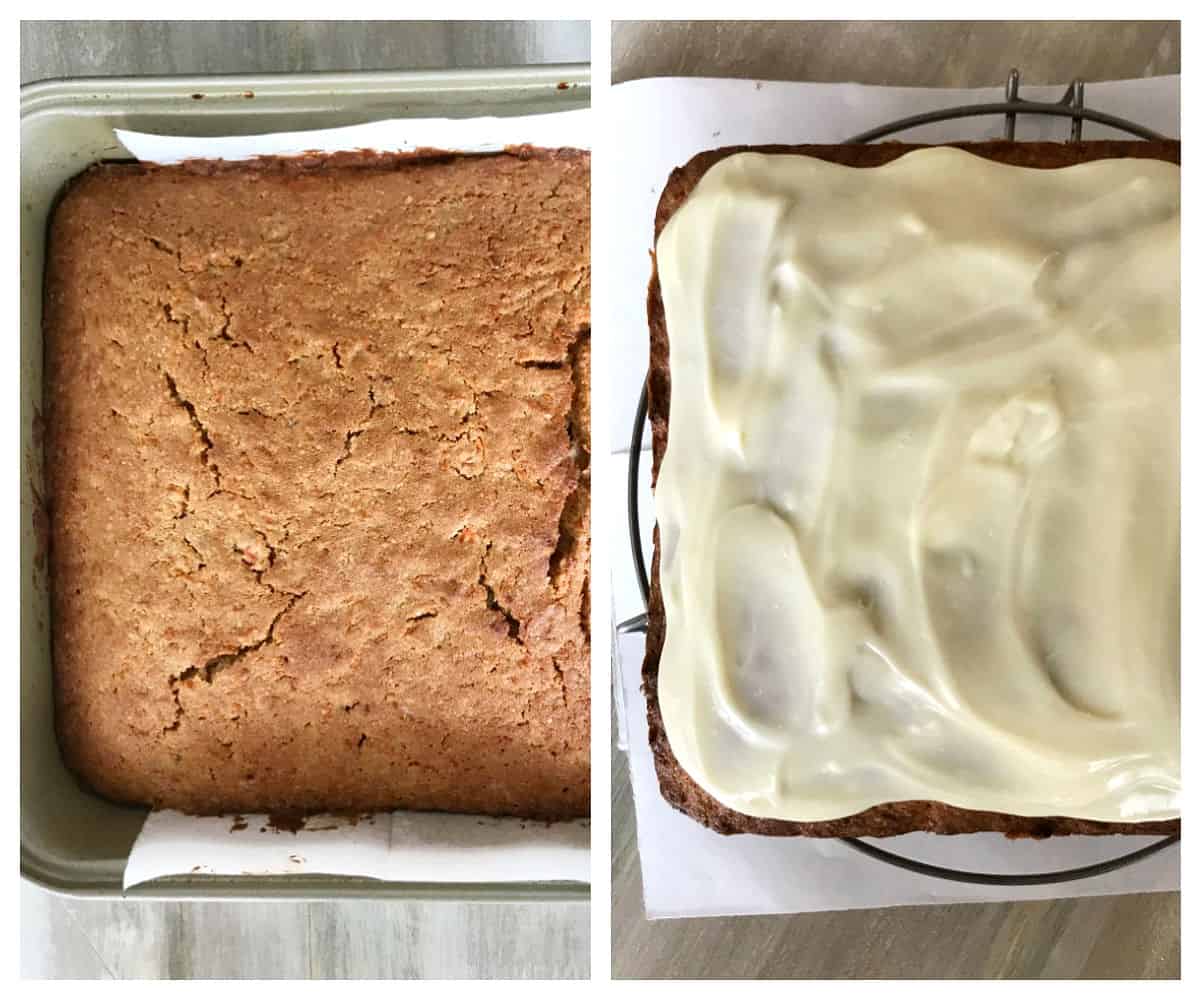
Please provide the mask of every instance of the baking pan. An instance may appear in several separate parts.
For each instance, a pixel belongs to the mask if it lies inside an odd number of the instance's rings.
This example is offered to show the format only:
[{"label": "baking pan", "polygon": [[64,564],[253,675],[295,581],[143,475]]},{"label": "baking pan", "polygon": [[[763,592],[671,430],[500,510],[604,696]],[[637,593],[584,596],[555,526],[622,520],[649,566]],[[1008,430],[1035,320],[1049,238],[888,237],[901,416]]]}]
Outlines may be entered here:
[{"label": "baking pan", "polygon": [[[235,135],[336,127],[386,118],[505,116],[581,108],[590,105],[590,73],[586,64],[497,70],[291,74],[257,76],[82,79],[33,83],[22,88],[20,118],[20,305],[20,410],[21,432],[20,520],[21,870],[23,877],[53,891],[82,896],[120,896],[124,867],[146,811],[114,805],[83,789],[63,765],[54,735],[47,577],[40,533],[42,372],[41,302],[46,229],[50,210],[65,181],[97,161],[130,158],[113,133],[114,127],[179,135]],[[176,876],[138,885],[124,895],[142,898],[432,898],[478,901],[587,900],[590,887],[575,883],[398,883],[338,876]]]}]

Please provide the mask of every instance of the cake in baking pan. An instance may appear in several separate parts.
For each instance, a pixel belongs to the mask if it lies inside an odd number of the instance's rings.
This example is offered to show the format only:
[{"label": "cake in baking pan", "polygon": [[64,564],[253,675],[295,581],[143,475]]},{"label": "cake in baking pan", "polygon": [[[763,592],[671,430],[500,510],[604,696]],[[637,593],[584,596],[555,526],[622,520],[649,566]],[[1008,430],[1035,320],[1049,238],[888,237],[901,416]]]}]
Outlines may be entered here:
[{"label": "cake in baking pan", "polygon": [[245,164],[101,165],[75,179],[56,208],[50,229],[44,315],[54,668],[59,742],[69,766],[98,793],[115,800],[193,812],[427,809],[557,819],[589,812],[589,429],[586,389],[590,357],[589,158],[585,152],[522,149],[490,156],[333,156]]}]

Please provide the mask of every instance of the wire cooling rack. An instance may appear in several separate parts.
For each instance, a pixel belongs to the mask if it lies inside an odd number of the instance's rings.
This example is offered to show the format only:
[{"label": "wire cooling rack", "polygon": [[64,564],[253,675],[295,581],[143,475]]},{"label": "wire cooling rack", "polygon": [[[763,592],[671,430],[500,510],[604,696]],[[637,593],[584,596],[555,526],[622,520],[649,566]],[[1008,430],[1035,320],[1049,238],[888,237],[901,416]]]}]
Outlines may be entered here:
[{"label": "wire cooling rack", "polygon": [[[1070,118],[1070,142],[1081,142],[1084,122],[1103,124],[1144,140],[1158,140],[1163,136],[1135,122],[1086,107],[1084,97],[1084,81],[1075,78],[1059,101],[1033,101],[1020,98],[1020,71],[1015,68],[1009,72],[1003,101],[945,108],[890,121],[845,140],[849,143],[867,143],[924,125],[985,115],[1004,115],[1004,139],[1014,140],[1017,117],[1022,114]],[[1180,841],[1178,833],[1108,860],[1074,868],[1022,873],[992,873],[944,867],[916,860],[857,838],[840,838],[844,844],[865,856],[914,873],[953,882],[1000,886],[1022,886],[1058,884],[1100,876],[1129,866],[1155,855]],[[627,492],[628,529],[637,580],[644,604],[649,605],[650,582],[641,540],[639,490],[641,452],[648,409],[647,382],[643,382],[630,441]],[[617,635],[647,632],[648,614],[642,613],[616,625]]]}]

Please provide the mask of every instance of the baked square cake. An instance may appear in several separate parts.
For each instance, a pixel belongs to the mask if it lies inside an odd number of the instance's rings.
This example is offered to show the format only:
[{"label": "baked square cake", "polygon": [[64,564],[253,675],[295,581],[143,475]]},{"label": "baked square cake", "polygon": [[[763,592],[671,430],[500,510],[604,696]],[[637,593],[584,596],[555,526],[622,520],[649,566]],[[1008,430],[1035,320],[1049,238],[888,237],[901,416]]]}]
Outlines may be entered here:
[{"label": "baked square cake", "polygon": [[419,809],[558,819],[589,813],[589,156],[585,152],[521,149],[491,156],[346,154],[245,164],[99,165],[72,181],[51,222],[45,288],[46,464],[51,520],[52,621],[58,736],[66,762],[93,790],[113,800],[198,813]]},{"label": "baked square cake", "polygon": [[717,832],[847,837],[997,831],[1016,836],[1179,831],[1179,144],[1175,142],[984,143],[932,148],[904,145],[727,148],[702,154],[673,172],[659,202],[650,304],[650,400],[657,521],[644,681],[652,749],[664,798]]}]

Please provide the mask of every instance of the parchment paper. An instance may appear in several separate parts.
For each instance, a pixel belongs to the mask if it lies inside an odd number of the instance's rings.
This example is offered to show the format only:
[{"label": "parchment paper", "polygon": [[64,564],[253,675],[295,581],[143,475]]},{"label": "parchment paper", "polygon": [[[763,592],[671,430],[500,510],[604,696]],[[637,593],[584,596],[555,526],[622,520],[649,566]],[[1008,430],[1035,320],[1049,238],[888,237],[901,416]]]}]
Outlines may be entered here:
[{"label": "parchment paper", "polygon": [[156,877],[174,874],[282,874],[315,873],[370,877],[392,881],[464,883],[546,881],[589,882],[589,822],[583,821],[549,824],[522,820],[433,813],[397,812],[353,820],[338,816],[307,816],[304,828],[294,832],[274,826],[266,815],[235,817],[193,817],[169,810],[149,814],[124,871],[125,888]]},{"label": "parchment paper", "polygon": [[[655,206],[670,171],[701,151],[729,144],[835,142],[893,119],[946,106],[1001,101],[1004,89],[952,90],[698,79],[657,79],[616,86],[609,104],[621,123],[622,155],[614,164],[615,244],[608,249],[614,278],[605,343],[613,343],[611,429],[613,445],[605,522],[612,545],[614,623],[644,611],[627,542],[625,493],[627,445],[649,351],[645,303]],[[1179,846],[1105,877],[1040,887],[990,887],[952,883],[909,873],[860,855],[838,841],[750,836],[720,837],[672,809],[660,795],[649,747],[644,698],[640,690],[644,638],[630,635],[614,642],[614,685],[620,744],[627,749],[634,796],[645,908],[648,918],[784,913],[934,903],[1054,898],[1179,889]],[[1070,837],[1041,841],[1011,841],[994,834],[949,837],[917,834],[874,841],[889,850],[942,866],[1003,873],[1078,867],[1131,851],[1156,838]],[[1088,106],[1128,118],[1168,136],[1179,137],[1179,77],[1089,84],[1085,91]],[[1003,117],[993,116],[932,125],[898,136],[909,141],[933,142],[1002,137]],[[1018,139],[1067,139],[1070,119],[1018,118]],[[654,521],[649,481],[649,435],[646,431],[640,488],[643,543],[647,555]],[[1058,100],[1067,85],[1022,88],[1022,96],[1034,100]],[[1121,137],[1120,133],[1085,122],[1084,139]]]},{"label": "parchment paper", "polygon": [[[274,826],[265,815],[201,818],[170,811],[151,812],[134,845],[124,873],[125,888],[153,878],[177,874],[284,874],[313,873],[363,876],[395,881],[451,882],[589,881],[589,822],[551,823],[431,813],[396,812],[352,821],[343,817],[311,817],[296,833]],[[170,164],[192,158],[244,159],[249,157],[363,149],[406,152],[420,147],[471,152],[493,152],[511,145],[590,148],[590,111],[586,109],[508,118],[440,119],[397,119],[335,129],[250,136],[194,138],[150,135],[116,129],[117,139],[139,160]]]},{"label": "parchment paper", "polygon": [[133,156],[143,161],[167,164],[191,158],[239,160],[262,155],[296,155],[312,151],[328,152],[369,148],[381,152],[403,152],[426,148],[479,153],[499,151],[508,146],[527,144],[548,147],[591,148],[591,114],[588,108],[540,115],[454,119],[394,119],[330,129],[248,136],[212,137],[184,137],[161,136],[116,129],[117,137]]}]

